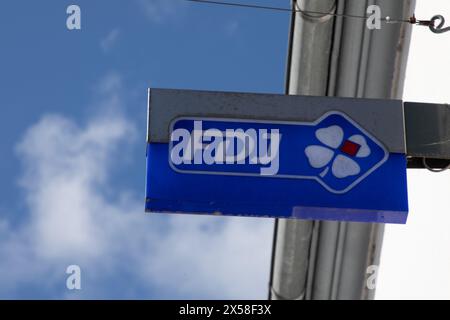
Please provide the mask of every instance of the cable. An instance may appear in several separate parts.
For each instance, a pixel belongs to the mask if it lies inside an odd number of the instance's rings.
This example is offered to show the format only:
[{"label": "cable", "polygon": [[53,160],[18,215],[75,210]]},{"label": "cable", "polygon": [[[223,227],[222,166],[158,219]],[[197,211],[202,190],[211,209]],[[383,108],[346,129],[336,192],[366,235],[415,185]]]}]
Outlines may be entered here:
[{"label": "cable", "polygon": [[208,4],[219,5],[230,6],[241,7],[257,9],[263,9],[267,10],[280,11],[291,12],[292,10],[288,8],[275,7],[269,6],[262,6],[258,5],[248,4],[235,3],[218,1],[202,0],[186,0],[184,1],[190,2],[203,3]]},{"label": "cable", "polygon": [[[348,14],[340,14],[336,13],[306,10],[300,9],[296,3],[296,9],[293,10],[289,8],[278,7],[257,5],[253,4],[248,4],[228,2],[221,1],[207,0],[184,0],[190,2],[202,3],[206,4],[219,5],[239,7],[268,10],[276,11],[289,12],[295,12],[307,14],[313,14],[328,15],[338,17],[356,18],[363,19],[367,19],[367,16],[363,16]],[[384,17],[386,18],[381,18],[381,20],[389,22],[409,22],[409,20],[393,20],[388,17]]]},{"label": "cable", "polygon": [[[239,7],[247,8],[267,10],[285,12],[292,12],[306,14],[316,14],[326,16],[363,19],[365,20],[369,18],[368,16],[364,16],[348,14],[340,14],[332,12],[325,12],[305,10],[299,8],[296,2],[296,9],[293,10],[289,8],[259,5],[220,1],[210,0],[185,0],[183,1],[205,4]],[[445,18],[441,15],[437,15],[433,16],[430,20],[417,20],[414,15],[408,19],[392,19],[388,16],[380,18],[386,23],[406,23],[423,26],[428,26],[431,31],[438,34],[450,31],[450,26],[442,29],[442,27],[445,22]],[[438,19],[440,21],[438,25],[435,25],[435,23]]]}]

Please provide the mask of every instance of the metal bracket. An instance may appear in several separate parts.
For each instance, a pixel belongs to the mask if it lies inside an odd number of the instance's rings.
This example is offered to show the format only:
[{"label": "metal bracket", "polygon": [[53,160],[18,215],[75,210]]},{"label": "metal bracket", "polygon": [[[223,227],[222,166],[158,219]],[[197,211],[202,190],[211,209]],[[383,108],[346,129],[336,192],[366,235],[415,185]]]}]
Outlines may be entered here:
[{"label": "metal bracket", "polygon": [[425,168],[423,161],[424,157],[427,163],[430,168],[438,169],[445,168],[450,162],[450,106],[447,104],[434,104],[426,103],[404,102],[405,125],[408,162],[408,168]]}]

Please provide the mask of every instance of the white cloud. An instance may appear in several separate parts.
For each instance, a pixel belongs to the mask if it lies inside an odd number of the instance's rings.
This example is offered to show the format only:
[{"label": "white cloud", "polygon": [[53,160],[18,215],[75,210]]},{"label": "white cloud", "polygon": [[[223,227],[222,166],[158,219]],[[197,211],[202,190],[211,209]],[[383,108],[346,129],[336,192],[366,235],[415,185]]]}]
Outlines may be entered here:
[{"label": "white cloud", "polygon": [[105,53],[109,52],[114,46],[117,42],[119,38],[120,34],[120,29],[118,28],[116,28],[112,30],[100,41],[100,46]]},{"label": "white cloud", "polygon": [[238,21],[236,20],[230,20],[232,21],[228,21],[225,25],[225,32],[228,36],[232,36],[234,35],[238,32],[240,25]]},{"label": "white cloud", "polygon": [[137,0],[140,7],[147,18],[152,22],[157,23],[161,23],[166,19],[172,17],[178,13],[184,7],[183,3],[179,1],[167,0]]},{"label": "white cloud", "polygon": [[[257,220],[246,218],[221,218],[222,222],[214,221],[217,217],[179,217],[170,219],[170,234],[159,241],[159,245],[155,252],[155,256],[163,259],[157,259],[153,256],[149,256],[150,260],[147,265],[152,278],[158,281],[160,285],[178,288],[182,293],[194,297],[215,297],[219,296],[238,299],[251,297],[263,299],[267,298],[270,262],[272,223],[266,220]],[[172,275],[165,278],[157,276],[162,274]]]},{"label": "white cloud", "polygon": [[[408,175],[408,187],[410,212],[407,224],[402,226],[390,225],[386,227],[376,297],[380,299],[450,299],[450,202],[449,197],[450,171],[437,174],[422,170],[409,170]],[[450,74],[450,65],[448,61],[448,52],[450,52],[450,32],[438,35],[431,33],[428,28],[417,26],[413,28],[413,35],[410,50],[406,78],[404,100],[409,101],[446,103],[450,102],[450,93],[448,89],[448,74]],[[432,1],[417,1],[416,14],[417,18],[423,20],[431,18],[434,14],[441,14],[448,18],[450,14],[450,4],[448,0],[436,0]]]},{"label": "white cloud", "polygon": [[20,183],[25,195],[27,211],[18,226],[0,219],[0,297],[20,297],[37,294],[72,297],[65,287],[65,268],[70,264],[80,264],[85,279],[79,297],[92,298],[110,297],[109,292],[122,288],[119,297],[142,297],[142,293],[167,298],[266,298],[269,275],[272,221],[255,219],[173,215],[148,215],[143,212],[144,201],[131,190],[111,185],[111,177],[120,165],[123,156],[137,140],[135,126],[119,112],[104,112],[109,104],[117,111],[122,103],[120,77],[111,73],[98,85],[96,92],[102,97],[97,104],[100,112],[82,125],[66,117],[50,114],[28,129],[17,148],[18,156],[22,159],[24,170]]}]

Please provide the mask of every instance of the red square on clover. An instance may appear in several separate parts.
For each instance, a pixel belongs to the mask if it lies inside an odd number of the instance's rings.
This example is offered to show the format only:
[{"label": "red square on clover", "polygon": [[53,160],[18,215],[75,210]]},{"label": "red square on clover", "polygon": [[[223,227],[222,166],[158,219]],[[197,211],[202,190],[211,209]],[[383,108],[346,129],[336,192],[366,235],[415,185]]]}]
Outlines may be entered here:
[{"label": "red square on clover", "polygon": [[358,144],[349,140],[346,140],[341,147],[340,150],[344,153],[351,156],[355,156],[359,150],[361,146]]}]

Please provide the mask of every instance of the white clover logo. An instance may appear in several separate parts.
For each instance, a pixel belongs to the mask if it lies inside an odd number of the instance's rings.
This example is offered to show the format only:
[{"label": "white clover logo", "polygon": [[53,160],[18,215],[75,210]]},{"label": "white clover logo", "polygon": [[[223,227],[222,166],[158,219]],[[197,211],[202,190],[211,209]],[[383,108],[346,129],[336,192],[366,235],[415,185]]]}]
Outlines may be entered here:
[{"label": "white clover logo", "polygon": [[332,174],[337,178],[344,178],[350,176],[359,174],[361,169],[358,163],[356,162],[356,158],[363,158],[369,156],[371,151],[367,144],[366,139],[361,135],[357,134],[351,136],[344,141],[344,132],[342,128],[336,125],[330,127],[318,129],[315,134],[318,140],[326,146],[316,145],[312,145],[305,148],[305,153],[308,158],[310,165],[314,168],[325,168],[319,175],[323,177],[329,172],[331,160],[332,161],[331,168]]}]

